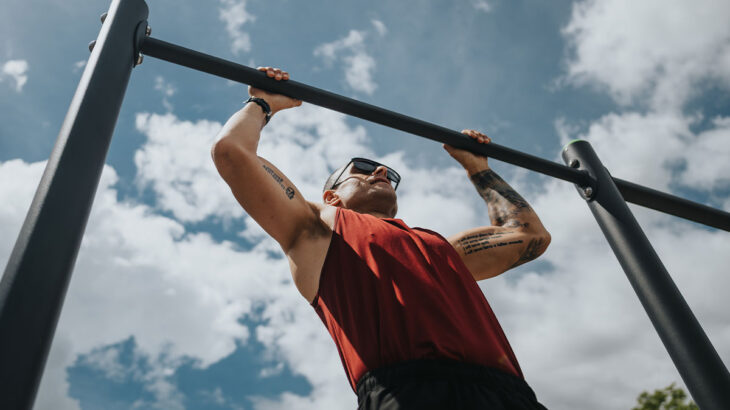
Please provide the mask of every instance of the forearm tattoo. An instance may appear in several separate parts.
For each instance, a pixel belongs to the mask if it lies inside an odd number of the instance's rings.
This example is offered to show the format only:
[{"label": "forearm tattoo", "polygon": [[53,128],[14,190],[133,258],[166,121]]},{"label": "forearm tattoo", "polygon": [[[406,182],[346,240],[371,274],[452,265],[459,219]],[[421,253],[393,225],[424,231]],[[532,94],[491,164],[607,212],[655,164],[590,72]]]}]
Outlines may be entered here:
[{"label": "forearm tattoo", "polygon": [[491,169],[472,174],[471,179],[481,197],[486,201],[492,225],[515,228],[527,227],[530,225],[522,221],[524,214],[528,212],[533,212],[529,204],[500,177]]},{"label": "forearm tattoo", "polygon": [[295,190],[291,187],[285,186],[284,179],[280,176],[270,167],[263,163],[263,167],[272,177],[280,186],[290,200],[295,196]]},{"label": "forearm tattoo", "polygon": [[480,251],[499,247],[520,244],[524,243],[522,240],[504,241],[500,241],[504,235],[515,233],[512,231],[503,231],[505,232],[487,233],[480,233],[466,236],[458,240],[457,244],[463,251],[465,255],[468,255]]},{"label": "forearm tattoo", "polygon": [[[506,246],[517,245],[521,247],[519,258],[509,269],[516,267],[534,259],[544,252],[549,242],[549,237],[540,236],[531,238],[527,244],[523,243],[529,237],[513,235],[529,227],[529,221],[535,217],[534,212],[527,202],[511,187],[492,170],[485,170],[472,175],[471,179],[480,195],[486,203],[492,224],[504,228],[515,228],[496,232],[480,233],[466,236],[458,240],[457,244],[465,255],[489,249]],[[509,240],[505,238],[511,236],[513,240]],[[515,240],[516,237],[521,237],[524,239]]]},{"label": "forearm tattoo", "polygon": [[531,240],[527,247],[518,260],[515,264],[510,267],[510,269],[535,259],[544,252],[548,243],[546,239],[541,238],[537,238]]}]

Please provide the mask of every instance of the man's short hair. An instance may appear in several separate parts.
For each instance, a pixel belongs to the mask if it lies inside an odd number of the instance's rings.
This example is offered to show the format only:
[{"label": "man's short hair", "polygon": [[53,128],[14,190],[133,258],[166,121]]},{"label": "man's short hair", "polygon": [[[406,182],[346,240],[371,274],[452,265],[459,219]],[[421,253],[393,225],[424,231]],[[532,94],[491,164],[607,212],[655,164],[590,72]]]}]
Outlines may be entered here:
[{"label": "man's short hair", "polygon": [[348,163],[340,167],[332,172],[326,181],[323,188],[323,192],[332,189],[336,179],[343,171],[345,167],[349,166],[349,161]]}]

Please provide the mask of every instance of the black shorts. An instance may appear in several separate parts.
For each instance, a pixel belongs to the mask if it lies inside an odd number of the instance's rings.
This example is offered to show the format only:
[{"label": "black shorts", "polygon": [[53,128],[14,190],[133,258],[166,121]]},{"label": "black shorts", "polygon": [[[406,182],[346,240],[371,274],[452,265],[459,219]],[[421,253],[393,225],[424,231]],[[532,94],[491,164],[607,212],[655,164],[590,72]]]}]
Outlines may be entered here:
[{"label": "black shorts", "polygon": [[496,369],[473,364],[446,360],[415,360],[400,363],[369,371],[362,376],[357,384],[358,410],[486,410],[547,410],[537,400],[533,391],[523,379]]}]

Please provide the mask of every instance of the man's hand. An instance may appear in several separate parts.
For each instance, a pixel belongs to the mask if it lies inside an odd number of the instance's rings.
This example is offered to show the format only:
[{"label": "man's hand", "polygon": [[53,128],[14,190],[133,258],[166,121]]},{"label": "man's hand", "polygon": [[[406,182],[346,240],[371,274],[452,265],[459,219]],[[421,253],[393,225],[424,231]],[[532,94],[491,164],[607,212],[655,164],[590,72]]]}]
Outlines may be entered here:
[{"label": "man's hand", "polygon": [[[250,96],[254,97],[263,98],[269,105],[273,114],[281,110],[302,105],[302,100],[297,100],[280,94],[276,94],[255,88],[249,86],[248,92]],[[289,73],[276,68],[268,67],[258,67],[258,70],[266,73],[268,77],[272,78],[278,81],[289,79]]]},{"label": "man's hand", "polygon": [[[487,157],[477,155],[465,150],[455,148],[449,145],[444,144],[443,146],[446,151],[465,168],[467,172],[471,175],[477,172],[489,169]],[[461,132],[480,143],[487,144],[491,142],[491,139],[486,135],[474,130],[465,129]]]}]

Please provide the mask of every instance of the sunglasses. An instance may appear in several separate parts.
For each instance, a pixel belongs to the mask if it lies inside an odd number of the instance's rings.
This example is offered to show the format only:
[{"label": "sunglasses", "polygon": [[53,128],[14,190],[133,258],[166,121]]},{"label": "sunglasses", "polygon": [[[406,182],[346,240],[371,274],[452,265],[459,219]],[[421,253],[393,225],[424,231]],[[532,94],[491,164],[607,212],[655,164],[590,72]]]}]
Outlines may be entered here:
[{"label": "sunglasses", "polygon": [[352,158],[349,163],[345,166],[329,189],[335,189],[339,183],[345,182],[339,180],[347,169],[348,169],[350,164],[353,164],[352,173],[356,173],[368,175],[372,174],[380,165],[384,166],[387,170],[386,177],[394,186],[394,190],[396,189],[401,179],[400,175],[394,170],[386,165],[364,158]]}]

